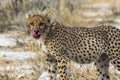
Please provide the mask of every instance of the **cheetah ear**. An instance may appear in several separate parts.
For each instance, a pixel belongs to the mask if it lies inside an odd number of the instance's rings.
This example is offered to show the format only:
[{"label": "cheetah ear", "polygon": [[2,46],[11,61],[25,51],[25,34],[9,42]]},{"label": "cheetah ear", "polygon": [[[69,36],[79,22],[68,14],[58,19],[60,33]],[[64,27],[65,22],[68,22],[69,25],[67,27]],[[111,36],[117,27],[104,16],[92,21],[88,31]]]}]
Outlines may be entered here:
[{"label": "cheetah ear", "polygon": [[49,18],[48,17],[48,22],[51,23],[51,19]]},{"label": "cheetah ear", "polygon": [[31,17],[31,15],[30,14],[26,14],[26,17],[27,19]]},{"label": "cheetah ear", "polygon": [[48,19],[49,24],[50,22],[51,24],[51,19],[49,15],[48,14],[44,16]]}]

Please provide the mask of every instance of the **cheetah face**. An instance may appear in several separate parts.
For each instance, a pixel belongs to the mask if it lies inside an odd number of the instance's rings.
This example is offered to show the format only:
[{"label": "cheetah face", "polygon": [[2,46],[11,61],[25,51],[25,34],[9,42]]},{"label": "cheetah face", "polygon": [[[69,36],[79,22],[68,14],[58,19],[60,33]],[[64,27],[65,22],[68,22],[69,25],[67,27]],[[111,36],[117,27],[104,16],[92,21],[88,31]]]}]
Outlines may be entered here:
[{"label": "cheetah face", "polygon": [[41,36],[42,35],[43,35],[49,26],[50,22],[48,18],[46,16],[36,15],[32,15],[34,16],[29,16],[27,20],[27,26],[30,31],[32,35],[35,39],[39,39]]}]

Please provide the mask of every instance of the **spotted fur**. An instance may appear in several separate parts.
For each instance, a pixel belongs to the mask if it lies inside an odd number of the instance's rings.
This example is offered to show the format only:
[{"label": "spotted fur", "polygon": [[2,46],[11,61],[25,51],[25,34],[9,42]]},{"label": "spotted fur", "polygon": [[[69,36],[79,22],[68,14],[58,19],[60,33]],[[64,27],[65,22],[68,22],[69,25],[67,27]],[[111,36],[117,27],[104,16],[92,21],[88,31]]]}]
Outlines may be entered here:
[{"label": "spotted fur", "polygon": [[42,48],[44,55],[45,53],[47,57],[46,60],[49,66],[48,72],[49,70],[51,80],[56,80],[57,73],[58,74],[60,75],[58,80],[67,80],[67,73],[66,71],[69,60],[71,60],[77,63],[84,64],[95,62],[95,64],[102,80],[110,80],[109,71],[109,65],[110,61],[120,72],[120,30],[112,26],[104,26],[104,25],[92,28],[74,27],[68,27],[61,24],[57,22],[50,23],[50,19],[45,16],[39,15],[35,15],[33,16],[28,18],[27,23],[30,30],[32,34],[35,39],[39,39],[42,45]]}]

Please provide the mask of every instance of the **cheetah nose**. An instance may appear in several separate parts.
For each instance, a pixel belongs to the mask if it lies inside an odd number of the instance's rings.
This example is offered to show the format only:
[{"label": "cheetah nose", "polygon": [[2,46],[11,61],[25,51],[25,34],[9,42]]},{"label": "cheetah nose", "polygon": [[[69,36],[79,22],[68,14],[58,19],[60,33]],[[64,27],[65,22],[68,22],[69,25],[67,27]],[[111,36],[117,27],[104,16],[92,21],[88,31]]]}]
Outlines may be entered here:
[{"label": "cheetah nose", "polygon": [[32,35],[39,35],[39,30],[34,30],[32,33]]},{"label": "cheetah nose", "polygon": [[39,33],[39,30],[37,30],[33,31],[37,34]]}]

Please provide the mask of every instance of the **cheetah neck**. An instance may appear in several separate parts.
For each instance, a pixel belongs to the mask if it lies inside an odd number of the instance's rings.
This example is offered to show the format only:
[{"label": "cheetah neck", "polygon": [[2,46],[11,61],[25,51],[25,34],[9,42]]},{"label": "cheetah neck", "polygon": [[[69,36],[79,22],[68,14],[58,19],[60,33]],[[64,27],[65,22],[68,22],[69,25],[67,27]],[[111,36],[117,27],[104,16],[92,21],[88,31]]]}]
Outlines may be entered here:
[{"label": "cheetah neck", "polygon": [[42,52],[45,53],[47,53],[47,51],[45,43],[48,32],[49,34],[50,29],[49,26],[41,36],[39,40],[40,46],[42,48]]}]

